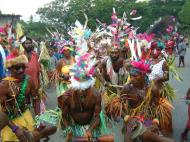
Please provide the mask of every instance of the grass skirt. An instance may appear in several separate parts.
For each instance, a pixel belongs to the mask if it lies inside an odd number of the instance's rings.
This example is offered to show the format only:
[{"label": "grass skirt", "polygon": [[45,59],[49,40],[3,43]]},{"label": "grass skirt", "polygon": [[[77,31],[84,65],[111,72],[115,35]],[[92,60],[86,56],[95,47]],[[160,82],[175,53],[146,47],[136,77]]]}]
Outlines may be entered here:
[{"label": "grass skirt", "polygon": [[[104,135],[108,135],[112,133],[110,129],[108,128],[107,123],[107,117],[104,115],[103,110],[100,114],[100,122],[101,122],[99,127],[95,128],[92,132],[92,136],[93,138],[97,138]],[[71,132],[72,132],[73,137],[82,137],[84,136],[86,132],[89,128],[91,124],[92,123],[85,125],[77,125],[79,124],[72,125],[63,130],[63,134],[62,132],[63,137],[66,137],[70,131]],[[92,120],[91,122],[93,122]]]}]

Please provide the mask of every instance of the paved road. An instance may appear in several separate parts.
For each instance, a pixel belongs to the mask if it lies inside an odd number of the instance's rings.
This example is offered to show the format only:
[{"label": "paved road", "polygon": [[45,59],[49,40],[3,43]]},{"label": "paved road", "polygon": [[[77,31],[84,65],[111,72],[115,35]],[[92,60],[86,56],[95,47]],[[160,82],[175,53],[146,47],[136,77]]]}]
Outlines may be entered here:
[{"label": "paved road", "polygon": [[[182,99],[186,94],[187,91],[190,86],[190,63],[188,63],[190,60],[190,49],[188,49],[187,52],[185,60],[186,60],[186,67],[184,68],[180,68],[179,67],[178,72],[183,79],[183,82],[179,82],[173,79],[170,81],[174,88],[175,88],[177,96],[173,104],[175,108],[173,112],[173,126],[174,132],[173,136],[175,139],[175,140],[179,141],[181,132],[183,131],[186,124],[187,118],[187,106],[184,102],[184,99]],[[190,142],[190,139],[189,140]]]},{"label": "paved road", "polygon": [[[186,63],[186,68],[179,68],[178,71],[180,75],[183,79],[183,82],[179,82],[174,79],[170,78],[170,83],[172,84],[176,91],[177,97],[176,95],[176,99],[173,104],[175,108],[173,111],[173,129],[174,131],[173,136],[176,141],[177,142],[179,142],[180,133],[182,132],[185,126],[187,119],[187,106],[182,98],[185,96],[186,92],[190,86],[190,67],[189,63]],[[54,93],[55,90],[53,89],[47,91],[49,100],[47,103],[48,108],[55,108],[57,105],[56,100],[56,96]],[[52,136],[50,142],[63,142],[64,140],[61,136],[61,131],[58,132]],[[190,61],[190,49],[188,49],[187,52],[186,61]],[[176,65],[177,63],[177,58],[176,60]]]}]

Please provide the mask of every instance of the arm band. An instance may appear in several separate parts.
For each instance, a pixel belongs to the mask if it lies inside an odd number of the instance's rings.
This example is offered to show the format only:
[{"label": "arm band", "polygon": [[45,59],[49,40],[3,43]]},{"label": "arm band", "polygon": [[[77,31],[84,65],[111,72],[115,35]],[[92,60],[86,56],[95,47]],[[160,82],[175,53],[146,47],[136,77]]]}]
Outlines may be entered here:
[{"label": "arm band", "polygon": [[17,126],[13,126],[12,131],[14,133],[20,128]]}]

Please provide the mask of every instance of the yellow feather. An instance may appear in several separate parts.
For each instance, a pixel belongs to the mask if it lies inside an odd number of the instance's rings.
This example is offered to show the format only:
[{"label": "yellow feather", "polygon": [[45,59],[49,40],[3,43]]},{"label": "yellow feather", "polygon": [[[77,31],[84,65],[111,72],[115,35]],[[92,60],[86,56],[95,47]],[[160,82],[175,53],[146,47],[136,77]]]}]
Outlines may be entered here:
[{"label": "yellow feather", "polygon": [[[15,28],[16,32],[16,38],[18,42],[19,40],[19,38],[24,35],[24,33],[22,25],[19,23],[16,24],[16,30]],[[20,51],[18,52],[23,53],[24,51],[24,49],[20,43],[20,48],[19,46]]]},{"label": "yellow feather", "polygon": [[16,39],[19,40],[19,38],[23,35],[24,35],[23,29],[21,24],[19,23],[17,23],[16,28]]}]

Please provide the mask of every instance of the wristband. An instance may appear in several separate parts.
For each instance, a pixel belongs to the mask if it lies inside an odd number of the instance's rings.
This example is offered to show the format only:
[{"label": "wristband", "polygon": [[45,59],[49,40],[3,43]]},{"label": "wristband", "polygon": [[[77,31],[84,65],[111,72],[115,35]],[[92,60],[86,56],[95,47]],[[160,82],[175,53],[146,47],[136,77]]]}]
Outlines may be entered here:
[{"label": "wristband", "polygon": [[12,131],[14,133],[20,128],[17,126],[13,126]]}]

